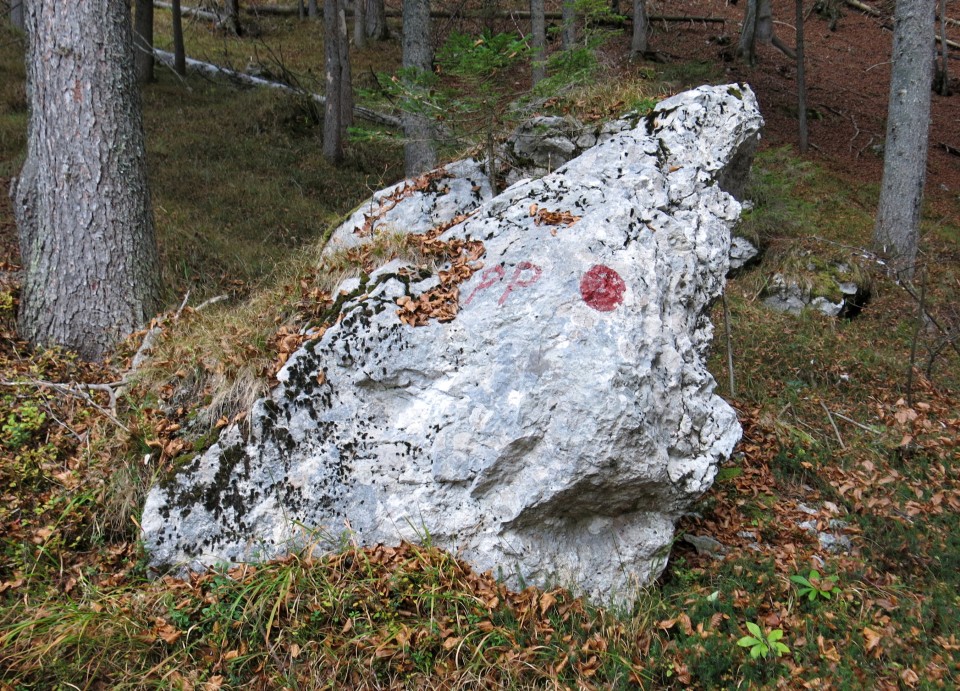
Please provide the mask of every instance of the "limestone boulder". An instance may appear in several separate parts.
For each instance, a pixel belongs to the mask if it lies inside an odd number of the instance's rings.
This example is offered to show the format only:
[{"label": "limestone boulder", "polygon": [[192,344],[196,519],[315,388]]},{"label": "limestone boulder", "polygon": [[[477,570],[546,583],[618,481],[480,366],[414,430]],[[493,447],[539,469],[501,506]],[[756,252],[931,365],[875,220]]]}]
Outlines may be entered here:
[{"label": "limestone boulder", "polygon": [[666,562],[676,522],[711,485],[719,462],[730,454],[741,433],[734,411],[714,393],[715,383],[704,362],[713,332],[707,310],[723,289],[731,239],[741,206],[719,183],[754,145],[762,123],[753,94],[745,85],[705,87],[670,98],[632,129],[617,133],[541,179],[521,181],[451,224],[429,232],[435,218],[427,211],[420,232],[449,258],[439,271],[394,262],[342,285],[337,318],[324,326],[286,364],[271,395],[255,404],[249,435],[231,426],[211,448],[151,490],[142,516],[143,538],[154,569],[200,569],[214,564],[269,559],[294,550],[336,548],[346,536],[362,544],[429,540],[511,583],[562,584],[602,602],[629,601],[638,586],[659,575]]}]

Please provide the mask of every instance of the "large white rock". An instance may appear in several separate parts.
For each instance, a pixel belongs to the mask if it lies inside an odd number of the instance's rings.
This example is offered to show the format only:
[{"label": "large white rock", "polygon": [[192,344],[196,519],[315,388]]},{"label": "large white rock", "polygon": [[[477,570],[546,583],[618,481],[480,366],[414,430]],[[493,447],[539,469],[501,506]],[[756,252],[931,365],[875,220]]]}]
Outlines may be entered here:
[{"label": "large white rock", "polygon": [[347,534],[363,544],[425,539],[460,554],[480,570],[491,569],[512,583],[562,584],[602,601],[626,600],[664,567],[676,521],[712,483],[718,462],[730,454],[741,433],[734,411],[717,395],[703,360],[712,335],[707,308],[720,293],[728,266],[730,233],[741,207],[718,183],[755,143],[762,121],[748,86],[700,87],[662,102],[648,120],[601,143],[545,178],[517,183],[440,237],[484,242],[483,266],[460,286],[460,311],[452,321],[415,327],[400,322],[397,302],[438,285],[438,277],[406,274],[396,262],[347,285],[341,320],[290,358],[272,395],[255,406],[249,439],[231,427],[212,448],[150,492],[142,517],[143,537],[154,568],[199,568],[217,563],[266,559],[304,547],[335,548]]}]

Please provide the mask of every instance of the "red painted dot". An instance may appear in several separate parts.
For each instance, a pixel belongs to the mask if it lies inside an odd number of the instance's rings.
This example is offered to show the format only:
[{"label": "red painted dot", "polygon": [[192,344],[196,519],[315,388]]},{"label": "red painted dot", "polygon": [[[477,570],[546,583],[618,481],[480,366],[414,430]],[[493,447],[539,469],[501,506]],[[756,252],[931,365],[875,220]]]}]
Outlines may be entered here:
[{"label": "red painted dot", "polygon": [[594,265],[586,273],[580,281],[580,292],[587,305],[601,312],[607,312],[612,311],[622,303],[626,284],[619,274],[615,270],[603,265]]}]

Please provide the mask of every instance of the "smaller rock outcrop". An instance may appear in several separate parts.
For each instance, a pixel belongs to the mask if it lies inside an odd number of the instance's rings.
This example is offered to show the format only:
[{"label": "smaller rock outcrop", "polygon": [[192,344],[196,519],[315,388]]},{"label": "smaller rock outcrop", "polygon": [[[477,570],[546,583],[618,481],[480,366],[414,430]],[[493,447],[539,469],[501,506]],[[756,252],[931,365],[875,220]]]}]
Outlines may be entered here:
[{"label": "smaller rock outcrop", "polygon": [[809,255],[798,267],[792,270],[774,273],[770,278],[763,292],[763,304],[774,310],[798,315],[809,307],[831,317],[852,318],[858,315],[870,299],[870,283],[865,273],[845,262],[826,262]]}]

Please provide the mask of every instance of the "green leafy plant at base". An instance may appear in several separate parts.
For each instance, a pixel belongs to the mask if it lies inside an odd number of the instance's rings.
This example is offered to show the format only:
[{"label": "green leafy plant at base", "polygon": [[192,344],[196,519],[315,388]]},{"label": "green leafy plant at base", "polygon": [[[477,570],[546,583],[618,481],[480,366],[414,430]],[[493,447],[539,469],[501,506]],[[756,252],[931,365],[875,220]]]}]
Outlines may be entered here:
[{"label": "green leafy plant at base", "polygon": [[840,588],[836,585],[838,578],[835,576],[824,577],[816,570],[814,569],[809,572],[808,576],[798,575],[791,576],[790,580],[794,583],[799,585],[798,594],[802,597],[806,596],[811,602],[819,598],[826,599],[831,599],[832,596],[840,593]]},{"label": "green leafy plant at base", "polygon": [[751,622],[746,622],[746,628],[751,635],[740,638],[737,642],[738,646],[748,649],[751,658],[756,659],[760,657],[766,658],[772,653],[779,657],[790,652],[789,648],[784,643],[780,642],[784,634],[783,629],[775,629],[765,634],[758,624]]},{"label": "green leafy plant at base", "polygon": [[15,450],[22,447],[32,440],[34,436],[41,428],[46,420],[46,414],[41,411],[34,401],[26,401],[15,407],[8,415],[1,428],[3,445]]}]

